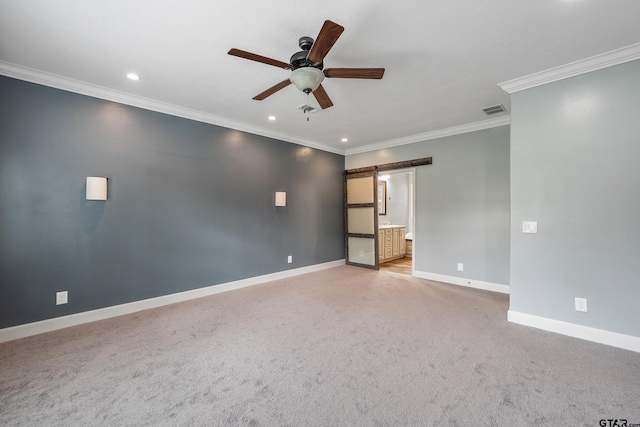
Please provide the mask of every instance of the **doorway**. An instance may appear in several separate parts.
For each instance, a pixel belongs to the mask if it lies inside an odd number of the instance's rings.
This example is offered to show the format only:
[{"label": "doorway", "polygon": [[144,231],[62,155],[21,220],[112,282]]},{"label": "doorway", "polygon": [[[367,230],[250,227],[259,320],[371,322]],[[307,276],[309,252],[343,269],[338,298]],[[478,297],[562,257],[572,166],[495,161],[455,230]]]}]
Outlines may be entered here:
[{"label": "doorway", "polygon": [[[417,159],[397,162],[346,170],[344,174],[344,211],[345,261],[347,265],[352,265],[379,270],[380,264],[406,257],[407,225],[411,226],[411,272],[415,271],[415,252],[413,244],[415,240],[414,223],[415,207],[415,167],[432,164],[432,157]],[[383,226],[379,227],[379,214],[384,210],[384,215],[388,215],[386,203],[388,201],[386,191],[384,197],[379,197],[381,189],[385,189],[387,185],[379,185],[378,175],[392,175],[409,173],[410,194],[407,198],[410,202],[409,216],[404,224],[392,224],[387,220]]]},{"label": "doorway", "polygon": [[[381,255],[379,262],[379,269],[400,274],[412,275],[414,270],[414,260],[413,256],[415,215],[415,168],[382,171],[378,176],[379,200],[379,206],[383,206],[383,209],[379,209],[378,229]],[[391,256],[387,256],[390,248],[384,246],[389,236],[393,239],[391,243]],[[394,245],[399,249],[394,253]]]}]

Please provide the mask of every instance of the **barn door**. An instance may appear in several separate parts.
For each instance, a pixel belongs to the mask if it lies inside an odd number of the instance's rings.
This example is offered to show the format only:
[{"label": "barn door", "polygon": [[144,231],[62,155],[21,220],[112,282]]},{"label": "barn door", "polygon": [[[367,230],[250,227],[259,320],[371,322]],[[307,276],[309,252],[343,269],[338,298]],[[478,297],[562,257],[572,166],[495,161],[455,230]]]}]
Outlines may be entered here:
[{"label": "barn door", "polygon": [[377,171],[373,166],[364,171],[360,168],[357,173],[345,172],[345,256],[346,264],[379,270],[378,245],[378,238]]}]

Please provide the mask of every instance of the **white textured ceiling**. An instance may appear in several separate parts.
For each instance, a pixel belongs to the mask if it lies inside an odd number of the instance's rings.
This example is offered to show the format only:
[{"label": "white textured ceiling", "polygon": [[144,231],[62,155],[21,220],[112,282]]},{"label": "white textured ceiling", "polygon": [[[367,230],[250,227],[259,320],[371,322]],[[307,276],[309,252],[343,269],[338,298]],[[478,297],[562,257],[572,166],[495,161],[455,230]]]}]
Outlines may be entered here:
[{"label": "white textured ceiling", "polygon": [[[198,111],[247,126],[259,133],[286,135],[284,139],[310,143],[339,153],[359,150],[366,146],[486,120],[482,108],[499,103],[510,109],[509,98],[496,84],[640,42],[640,1],[636,0],[398,0],[278,0],[215,1],[211,0],[95,0],[0,0],[0,61]],[[288,77],[289,71],[227,55],[229,48],[239,48],[286,62],[297,49],[299,36],[315,37],[326,18],[345,26],[345,31],[325,59],[325,67],[386,67],[383,80],[326,79],[323,85],[335,106],[310,116],[309,123],[296,107],[304,102],[304,95],[291,85],[261,102],[250,98]],[[138,72],[142,79],[136,83],[125,78],[127,72]],[[277,121],[268,121],[269,114],[277,117]]]}]

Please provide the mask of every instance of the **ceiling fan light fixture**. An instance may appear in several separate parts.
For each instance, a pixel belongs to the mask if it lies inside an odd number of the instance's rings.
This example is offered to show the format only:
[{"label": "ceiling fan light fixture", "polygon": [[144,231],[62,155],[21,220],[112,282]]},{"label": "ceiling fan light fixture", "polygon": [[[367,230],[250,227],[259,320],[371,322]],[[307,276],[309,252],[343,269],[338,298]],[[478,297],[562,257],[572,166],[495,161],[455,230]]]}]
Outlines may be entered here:
[{"label": "ceiling fan light fixture", "polygon": [[323,61],[344,30],[343,26],[326,19],[315,40],[308,36],[300,37],[299,46],[302,50],[293,54],[288,63],[235,48],[229,50],[227,54],[291,71],[290,77],[278,83],[254,97],[254,100],[261,101],[293,83],[299,90],[306,94],[305,103],[302,108],[305,113],[311,113],[314,108],[307,105],[308,95],[312,92],[321,109],[332,107],[333,103],[321,84],[325,78],[381,79],[384,74],[385,68],[324,68]]},{"label": "ceiling fan light fixture", "polygon": [[321,84],[325,77],[322,71],[317,68],[311,67],[301,67],[292,72],[289,80],[300,90],[303,92],[308,93],[315,91]]}]

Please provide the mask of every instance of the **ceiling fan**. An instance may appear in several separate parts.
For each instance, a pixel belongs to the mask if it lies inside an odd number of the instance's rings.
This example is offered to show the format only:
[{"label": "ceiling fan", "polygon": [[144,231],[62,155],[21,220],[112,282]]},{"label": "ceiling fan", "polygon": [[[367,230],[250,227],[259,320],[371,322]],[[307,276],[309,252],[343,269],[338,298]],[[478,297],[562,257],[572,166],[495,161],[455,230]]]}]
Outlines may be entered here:
[{"label": "ceiling fan", "polygon": [[230,50],[228,54],[285,69],[292,70],[291,76],[252,98],[256,100],[262,100],[293,83],[298,89],[307,94],[312,92],[322,109],[331,107],[333,103],[320,83],[326,78],[332,78],[382,79],[385,68],[324,68],[323,60],[344,30],[343,26],[326,19],[315,41],[310,37],[301,37],[298,44],[302,50],[292,56],[289,63],[284,62],[234,48]]}]

